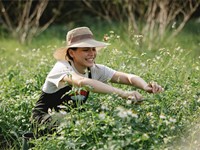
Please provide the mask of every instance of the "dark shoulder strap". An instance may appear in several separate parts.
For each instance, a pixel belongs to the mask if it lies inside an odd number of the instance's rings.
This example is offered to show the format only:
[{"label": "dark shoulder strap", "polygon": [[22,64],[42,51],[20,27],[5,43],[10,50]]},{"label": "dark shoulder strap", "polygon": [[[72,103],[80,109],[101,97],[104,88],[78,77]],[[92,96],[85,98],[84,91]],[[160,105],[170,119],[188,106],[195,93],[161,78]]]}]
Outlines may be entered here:
[{"label": "dark shoulder strap", "polygon": [[92,75],[91,70],[88,66],[88,74],[89,72],[88,76],[91,80],[92,79]]}]

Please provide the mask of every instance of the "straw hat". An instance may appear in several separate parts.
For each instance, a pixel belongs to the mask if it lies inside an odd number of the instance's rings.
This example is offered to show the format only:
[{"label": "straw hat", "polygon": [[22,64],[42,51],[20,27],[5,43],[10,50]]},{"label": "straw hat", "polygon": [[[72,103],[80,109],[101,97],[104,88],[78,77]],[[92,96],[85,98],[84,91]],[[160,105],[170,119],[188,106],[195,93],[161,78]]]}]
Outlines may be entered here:
[{"label": "straw hat", "polygon": [[67,33],[66,40],[67,46],[63,48],[61,48],[55,51],[54,55],[53,55],[55,59],[60,60],[66,60],[66,56],[65,58],[68,49],[70,48],[85,47],[97,47],[95,48],[100,49],[107,46],[109,44],[107,43],[101,42],[94,39],[93,34],[88,27],[79,27],[72,30],[71,30]]}]

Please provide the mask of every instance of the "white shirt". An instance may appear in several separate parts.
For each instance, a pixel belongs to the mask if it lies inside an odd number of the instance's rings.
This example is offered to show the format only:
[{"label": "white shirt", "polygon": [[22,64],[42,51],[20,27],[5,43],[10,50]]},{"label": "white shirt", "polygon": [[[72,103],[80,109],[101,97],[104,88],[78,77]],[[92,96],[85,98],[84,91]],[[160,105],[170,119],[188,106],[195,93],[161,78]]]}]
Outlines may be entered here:
[{"label": "white shirt", "polygon": [[[42,90],[46,93],[53,93],[64,87],[69,85],[69,84],[61,82],[60,82],[63,78],[64,76],[69,75],[74,72],[80,75],[81,76],[89,78],[88,77],[88,72],[87,72],[84,74],[80,74],[76,69],[74,66],[73,62],[71,60],[71,65],[66,61],[57,61],[57,62],[49,73],[42,88]],[[90,68],[92,76],[92,79],[100,81],[105,83],[111,79],[116,71],[106,66],[100,64],[96,64],[92,67]]]}]

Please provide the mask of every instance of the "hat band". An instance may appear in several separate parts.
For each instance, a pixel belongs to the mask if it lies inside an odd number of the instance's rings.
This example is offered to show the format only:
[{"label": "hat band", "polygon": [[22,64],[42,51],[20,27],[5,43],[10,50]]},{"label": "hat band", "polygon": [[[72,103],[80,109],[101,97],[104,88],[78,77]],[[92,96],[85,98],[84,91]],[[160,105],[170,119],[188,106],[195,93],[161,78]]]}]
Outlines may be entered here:
[{"label": "hat band", "polygon": [[84,35],[80,35],[73,37],[71,40],[67,41],[71,44],[85,39],[93,39],[93,35],[91,34],[82,34]]}]

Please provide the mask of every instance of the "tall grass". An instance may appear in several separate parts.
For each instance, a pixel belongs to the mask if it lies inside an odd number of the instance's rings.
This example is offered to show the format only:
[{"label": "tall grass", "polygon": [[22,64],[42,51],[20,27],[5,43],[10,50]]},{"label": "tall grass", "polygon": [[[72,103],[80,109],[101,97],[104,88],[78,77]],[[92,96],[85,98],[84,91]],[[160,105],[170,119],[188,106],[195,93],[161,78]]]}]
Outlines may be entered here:
[{"label": "tall grass", "polygon": [[[81,106],[87,110],[81,113],[77,110],[73,110],[60,118],[61,124],[58,129],[60,136],[54,135],[43,137],[33,140],[34,146],[32,149],[125,149],[173,149],[175,140],[178,144],[185,141],[185,135],[195,134],[195,130],[191,133],[189,129],[195,126],[195,121],[198,117],[200,113],[200,97],[199,84],[200,65],[199,50],[197,44],[199,44],[198,30],[194,30],[194,34],[190,33],[196,24],[190,24],[181,34],[178,38],[172,39],[171,43],[161,43],[152,50],[147,49],[146,44],[141,43],[141,36],[133,33],[128,33],[121,29],[119,30],[116,25],[112,27],[109,26],[100,28],[95,32],[95,25],[91,27],[99,40],[103,39],[104,34],[107,34],[108,42],[112,44],[107,48],[100,51],[97,58],[96,63],[102,63],[117,70],[139,75],[148,81],[154,80],[161,84],[165,89],[164,93],[153,95],[149,94],[137,89],[147,100],[141,105],[132,105],[126,100],[120,98],[115,95],[106,95],[91,93],[90,97],[86,104]],[[41,87],[49,70],[54,65],[55,61],[52,56],[54,50],[59,47],[64,46],[66,27],[53,27],[38,37],[29,45],[21,45],[11,38],[6,38],[1,37],[1,67],[2,71],[0,77],[1,84],[0,107],[0,149],[19,149],[22,145],[22,134],[32,129],[30,122],[31,111],[39,96]],[[123,89],[136,90],[134,87],[112,84]],[[194,140],[189,141],[195,144]],[[181,148],[180,144],[177,149]],[[187,45],[185,41],[189,41]]]}]

